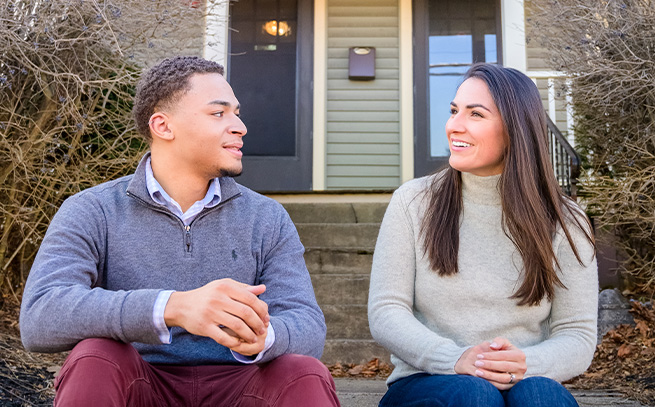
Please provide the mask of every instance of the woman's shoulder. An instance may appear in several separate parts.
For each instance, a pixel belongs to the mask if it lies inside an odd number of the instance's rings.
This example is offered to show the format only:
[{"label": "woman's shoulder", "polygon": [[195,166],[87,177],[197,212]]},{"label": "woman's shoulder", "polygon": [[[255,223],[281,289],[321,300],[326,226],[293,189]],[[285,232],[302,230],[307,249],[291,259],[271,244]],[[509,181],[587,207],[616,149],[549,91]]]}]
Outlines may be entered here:
[{"label": "woman's shoulder", "polygon": [[413,179],[402,184],[394,193],[405,198],[414,198],[422,195],[436,187],[444,175],[445,171],[440,171],[426,176]]}]

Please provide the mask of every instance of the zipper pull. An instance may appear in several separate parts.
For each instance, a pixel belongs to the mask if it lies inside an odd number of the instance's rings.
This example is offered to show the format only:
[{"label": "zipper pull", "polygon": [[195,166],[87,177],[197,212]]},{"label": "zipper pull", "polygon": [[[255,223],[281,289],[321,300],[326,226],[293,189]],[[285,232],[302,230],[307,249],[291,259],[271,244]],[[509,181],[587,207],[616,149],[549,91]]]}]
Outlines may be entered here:
[{"label": "zipper pull", "polygon": [[191,242],[190,229],[190,225],[187,225],[185,226],[186,234],[185,238],[186,242],[187,252],[190,251]]}]

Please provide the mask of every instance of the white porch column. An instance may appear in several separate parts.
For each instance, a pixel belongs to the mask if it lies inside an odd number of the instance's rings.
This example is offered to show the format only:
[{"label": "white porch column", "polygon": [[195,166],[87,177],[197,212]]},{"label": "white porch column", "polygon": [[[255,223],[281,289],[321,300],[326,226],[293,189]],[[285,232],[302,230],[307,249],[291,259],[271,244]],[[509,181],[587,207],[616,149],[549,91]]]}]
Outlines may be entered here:
[{"label": "white porch column", "polygon": [[327,0],[315,0],[314,5],[314,61],[313,84],[313,151],[312,174],[312,189],[316,191],[326,190],[326,121],[327,77]]},{"label": "white porch column", "polygon": [[204,40],[204,47],[203,58],[219,63],[227,69],[228,56],[229,34],[228,30],[229,22],[229,0],[207,0],[207,8],[208,12],[205,23],[206,30]]},{"label": "white porch column", "polygon": [[527,72],[527,63],[525,33],[524,6],[524,0],[501,0],[502,41],[503,53],[503,66],[514,68],[522,72]]},{"label": "white porch column", "polygon": [[400,0],[399,7],[399,33],[400,53],[399,57],[400,61],[400,123],[401,167],[401,184],[414,178],[414,100],[413,89],[414,85],[413,72],[413,39],[412,0]]}]

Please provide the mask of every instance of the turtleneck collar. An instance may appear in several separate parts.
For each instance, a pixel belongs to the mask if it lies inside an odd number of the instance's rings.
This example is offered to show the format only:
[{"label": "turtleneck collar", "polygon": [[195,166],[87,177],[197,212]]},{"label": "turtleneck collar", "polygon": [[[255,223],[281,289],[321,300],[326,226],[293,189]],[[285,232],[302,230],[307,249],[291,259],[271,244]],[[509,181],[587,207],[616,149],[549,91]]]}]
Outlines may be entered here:
[{"label": "turtleneck collar", "polygon": [[466,172],[461,172],[462,182],[462,199],[476,204],[491,205],[501,205],[501,198],[499,188],[499,182],[501,174],[483,177],[474,175]]}]

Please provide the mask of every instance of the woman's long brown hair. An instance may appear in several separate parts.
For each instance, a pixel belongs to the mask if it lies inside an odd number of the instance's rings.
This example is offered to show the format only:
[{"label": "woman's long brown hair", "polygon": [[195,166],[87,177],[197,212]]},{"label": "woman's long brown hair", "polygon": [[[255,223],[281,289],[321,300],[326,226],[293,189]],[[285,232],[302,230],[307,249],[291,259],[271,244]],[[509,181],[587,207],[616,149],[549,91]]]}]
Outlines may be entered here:
[{"label": "woman's long brown hair", "polygon": [[[547,127],[545,114],[537,87],[529,78],[517,70],[489,64],[475,64],[466,72],[465,79],[478,78],[486,83],[503,120],[508,145],[504,158],[504,168],[499,181],[503,217],[502,222],[504,231],[521,255],[524,265],[521,284],[511,298],[517,298],[519,305],[539,305],[543,298],[553,299],[555,286],[565,287],[557,274],[560,267],[553,248],[553,239],[559,224],[562,229],[578,261],[583,264],[567,225],[573,225],[581,230],[589,242],[594,246],[594,240],[589,222],[572,200],[563,194],[555,178],[548,151]],[[455,275],[458,271],[458,259],[460,216],[462,209],[462,188],[461,173],[449,166],[441,175],[435,176],[428,194],[429,205],[421,226],[425,252],[429,259],[431,267],[442,276]]]}]

